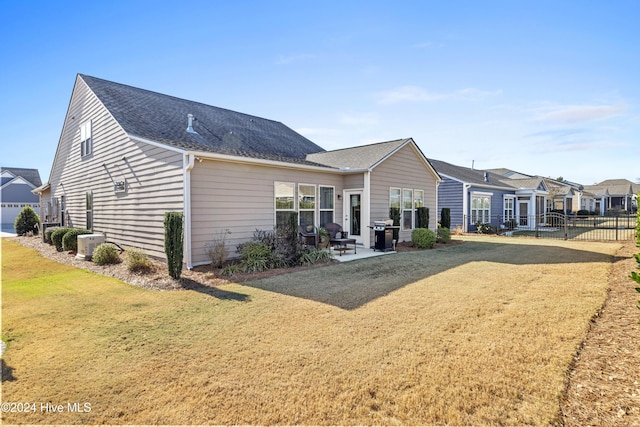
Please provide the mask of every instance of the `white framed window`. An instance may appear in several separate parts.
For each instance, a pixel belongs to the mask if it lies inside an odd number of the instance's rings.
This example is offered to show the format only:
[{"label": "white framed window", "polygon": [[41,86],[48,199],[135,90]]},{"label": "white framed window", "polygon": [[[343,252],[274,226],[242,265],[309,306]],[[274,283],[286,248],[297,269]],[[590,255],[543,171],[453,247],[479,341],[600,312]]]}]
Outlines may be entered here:
[{"label": "white framed window", "polygon": [[319,213],[320,219],[319,223],[320,227],[324,227],[327,223],[331,223],[335,222],[334,220],[335,192],[335,188],[330,186],[319,186]]},{"label": "white framed window", "polygon": [[414,207],[413,200],[413,189],[402,189],[402,230],[411,230],[413,227]]},{"label": "white framed window", "polygon": [[91,120],[90,120],[80,125],[80,137],[81,153],[81,157],[89,156],[92,152],[92,129]]},{"label": "white framed window", "polygon": [[472,193],[471,198],[471,214],[470,216],[471,220],[470,224],[475,224],[479,222],[484,224],[490,222],[491,212],[490,213],[491,199],[491,194],[477,193]]},{"label": "white framed window", "polygon": [[503,209],[504,213],[504,221],[506,222],[510,220],[515,218],[515,196],[504,196],[504,205]]},{"label": "white framed window", "polygon": [[316,199],[316,186],[309,184],[298,184],[298,199],[299,221],[299,225],[311,231],[315,225]]},{"label": "white framed window", "polygon": [[87,191],[86,194],[86,229],[92,231],[93,229],[93,195],[92,191]]},{"label": "white framed window", "polygon": [[276,227],[286,225],[292,212],[295,212],[295,184],[288,182],[276,182],[274,183],[275,199],[275,211]]}]

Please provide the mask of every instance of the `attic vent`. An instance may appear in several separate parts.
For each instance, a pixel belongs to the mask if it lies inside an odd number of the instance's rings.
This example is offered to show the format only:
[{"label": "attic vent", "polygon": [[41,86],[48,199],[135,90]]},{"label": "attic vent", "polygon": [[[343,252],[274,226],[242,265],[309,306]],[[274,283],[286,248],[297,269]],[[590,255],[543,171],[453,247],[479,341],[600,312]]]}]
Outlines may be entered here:
[{"label": "attic vent", "polygon": [[186,130],[188,133],[192,133],[197,134],[197,133],[193,128],[193,122],[194,118],[193,114],[188,114],[188,126]]}]

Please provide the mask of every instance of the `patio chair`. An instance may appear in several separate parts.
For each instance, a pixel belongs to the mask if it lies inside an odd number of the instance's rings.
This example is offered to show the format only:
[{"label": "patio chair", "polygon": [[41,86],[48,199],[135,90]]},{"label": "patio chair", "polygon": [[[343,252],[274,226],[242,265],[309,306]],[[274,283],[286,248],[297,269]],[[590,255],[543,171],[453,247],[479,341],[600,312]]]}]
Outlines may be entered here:
[{"label": "patio chair", "polygon": [[317,248],[320,240],[318,231],[317,227],[313,226],[306,226],[308,227],[299,226],[299,234],[303,237],[304,241],[307,246],[312,246]]}]

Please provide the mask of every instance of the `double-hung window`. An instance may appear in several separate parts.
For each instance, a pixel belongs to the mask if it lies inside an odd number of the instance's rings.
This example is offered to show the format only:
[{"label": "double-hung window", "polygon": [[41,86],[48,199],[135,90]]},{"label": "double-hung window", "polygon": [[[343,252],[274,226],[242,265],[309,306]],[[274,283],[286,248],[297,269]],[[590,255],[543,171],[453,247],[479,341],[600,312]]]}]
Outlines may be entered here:
[{"label": "double-hung window", "polygon": [[[420,223],[418,217],[418,208],[424,207],[424,191],[422,190],[414,190],[414,206],[415,208],[414,225],[416,228],[419,227]],[[426,229],[427,227],[428,229],[428,223],[427,225]]]},{"label": "double-hung window", "polygon": [[505,196],[504,201],[504,222],[507,222],[515,218],[515,197],[509,196]]},{"label": "double-hung window", "polygon": [[483,194],[472,194],[471,199],[471,224],[482,223],[481,224],[490,223],[490,213],[491,195]]},{"label": "double-hung window", "polygon": [[323,227],[328,223],[334,223],[334,194],[335,192],[334,187],[319,186],[319,209],[320,221],[319,225]]},{"label": "double-hung window", "polygon": [[81,157],[89,156],[92,152],[92,131],[91,120],[83,123],[80,127],[81,151]]},{"label": "double-hung window", "polygon": [[279,182],[275,182],[275,196],[276,228],[287,224],[290,216],[295,210],[295,183]]},{"label": "double-hung window", "polygon": [[306,229],[312,229],[315,225],[316,197],[316,186],[307,184],[298,184],[298,198],[299,220],[300,225]]},{"label": "double-hung window", "polygon": [[413,190],[409,189],[403,189],[402,194],[402,230],[411,230],[413,227],[413,218],[414,214],[413,199]]}]

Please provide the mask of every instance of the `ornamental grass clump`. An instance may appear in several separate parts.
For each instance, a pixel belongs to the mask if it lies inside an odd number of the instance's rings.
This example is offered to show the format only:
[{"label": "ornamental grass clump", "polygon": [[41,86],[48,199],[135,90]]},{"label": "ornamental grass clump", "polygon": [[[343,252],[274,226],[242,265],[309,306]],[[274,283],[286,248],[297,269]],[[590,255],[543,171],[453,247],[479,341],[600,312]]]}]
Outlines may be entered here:
[{"label": "ornamental grass clump", "polygon": [[104,243],[97,246],[93,251],[92,260],[95,264],[100,265],[116,264],[121,261],[116,246],[110,243]]},{"label": "ornamental grass clump", "polygon": [[413,230],[412,235],[412,242],[414,246],[422,249],[429,248],[433,248],[436,242],[436,234],[432,231],[428,229],[424,228],[418,228]]},{"label": "ornamental grass clump", "polygon": [[150,271],[152,267],[152,264],[147,255],[142,249],[133,247],[125,249],[124,256],[125,264],[128,271],[136,273],[144,273]]}]

